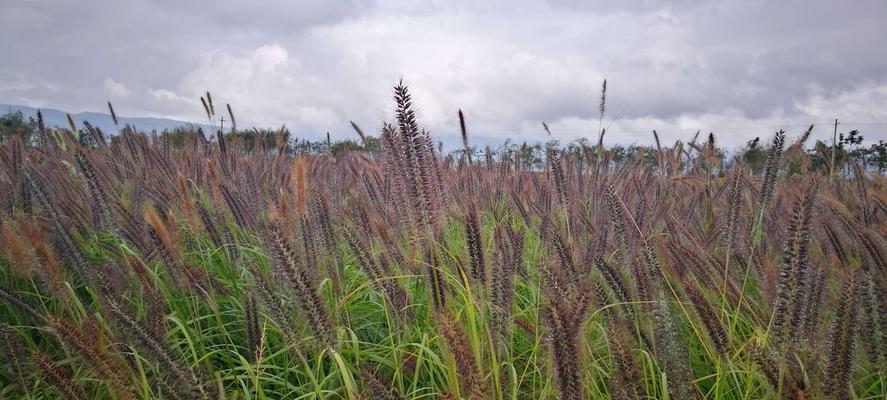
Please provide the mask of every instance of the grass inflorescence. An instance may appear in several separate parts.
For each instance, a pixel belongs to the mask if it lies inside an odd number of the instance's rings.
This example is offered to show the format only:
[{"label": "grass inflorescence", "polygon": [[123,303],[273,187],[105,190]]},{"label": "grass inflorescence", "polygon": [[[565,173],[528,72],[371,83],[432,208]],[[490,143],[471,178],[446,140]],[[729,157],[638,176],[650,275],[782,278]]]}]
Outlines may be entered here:
[{"label": "grass inflorescence", "polygon": [[[129,127],[110,137],[88,126],[80,133],[40,126],[40,140],[28,143],[13,139],[0,144],[0,349],[0,397],[40,399],[527,399],[646,398],[669,399],[872,399],[885,397],[885,310],[887,306],[887,179],[855,167],[845,179],[828,179],[814,170],[789,174],[784,167],[786,132],[774,134],[762,174],[756,174],[740,160],[722,161],[712,134],[704,144],[657,144],[644,154],[617,162],[602,144],[573,151],[547,146],[544,168],[527,167],[519,150],[511,157],[473,157],[463,112],[458,112],[464,149],[444,156],[421,125],[408,88],[401,83],[394,90],[395,120],[381,128],[381,149],[371,154],[349,150],[312,154],[292,153],[282,138],[246,148],[242,134],[233,134],[234,114],[228,105],[232,133],[180,138],[142,134]],[[201,101],[211,122],[216,114],[209,92]],[[352,123],[365,145],[374,139]]]}]

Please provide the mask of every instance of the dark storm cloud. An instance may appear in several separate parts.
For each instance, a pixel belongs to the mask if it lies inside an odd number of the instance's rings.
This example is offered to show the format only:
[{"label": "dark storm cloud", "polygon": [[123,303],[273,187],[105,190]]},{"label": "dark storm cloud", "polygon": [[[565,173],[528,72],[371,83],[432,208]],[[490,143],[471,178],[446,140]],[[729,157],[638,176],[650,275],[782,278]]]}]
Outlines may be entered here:
[{"label": "dark storm cloud", "polygon": [[242,121],[268,125],[287,124],[300,132],[348,134],[349,118],[373,127],[390,115],[390,85],[402,76],[413,86],[424,124],[438,134],[454,133],[456,108],[464,108],[477,135],[537,139],[541,120],[549,122],[556,134],[565,139],[593,133],[597,129],[600,82],[605,76],[610,84],[606,121],[613,141],[648,141],[652,128],[670,139],[688,137],[698,129],[716,131],[728,145],[782,127],[794,127],[835,117],[868,124],[870,137],[887,137],[887,56],[883,50],[887,33],[887,3],[880,1],[631,1],[574,0],[477,2],[427,1],[263,2],[257,5],[228,0],[201,3],[163,0],[81,2],[28,0],[5,5],[0,17],[0,54],[8,55],[0,65],[0,102],[64,108],[74,111],[100,109],[106,98],[130,114],[159,115],[200,120],[197,97],[207,89],[235,107]]}]

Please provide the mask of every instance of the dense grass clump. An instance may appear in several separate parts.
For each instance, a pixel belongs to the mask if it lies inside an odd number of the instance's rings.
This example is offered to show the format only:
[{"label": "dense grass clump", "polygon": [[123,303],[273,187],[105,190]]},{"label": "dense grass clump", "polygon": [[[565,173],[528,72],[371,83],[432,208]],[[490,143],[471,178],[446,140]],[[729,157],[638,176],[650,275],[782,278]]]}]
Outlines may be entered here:
[{"label": "dense grass clump", "polygon": [[[89,138],[43,127],[28,144],[14,138],[0,145],[0,350],[4,363],[0,378],[1,398],[190,399],[585,399],[589,398],[726,399],[885,398],[887,287],[887,181],[858,167],[844,175],[786,174],[786,155],[784,132],[774,135],[763,174],[755,175],[738,159],[725,168],[713,143],[665,146],[616,164],[602,145],[575,153],[549,147],[544,169],[524,169],[518,152],[506,159],[443,156],[417,120],[407,87],[395,88],[396,122],[382,126],[378,154],[345,150],[336,155],[291,154],[285,145],[243,148],[236,133],[171,145],[164,135],[151,137],[126,129],[109,141],[99,132]],[[464,146],[470,150],[465,120],[460,111]],[[207,115],[215,113],[207,94]]]}]

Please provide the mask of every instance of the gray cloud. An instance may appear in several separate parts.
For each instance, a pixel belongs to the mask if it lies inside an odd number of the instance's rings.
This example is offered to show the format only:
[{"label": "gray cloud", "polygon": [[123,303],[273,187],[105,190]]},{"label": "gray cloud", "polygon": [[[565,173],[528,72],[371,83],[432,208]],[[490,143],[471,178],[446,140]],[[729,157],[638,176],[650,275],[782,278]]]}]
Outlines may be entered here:
[{"label": "gray cloud", "polygon": [[856,124],[870,138],[887,138],[887,54],[879,49],[887,36],[887,3],[879,1],[696,1],[495,1],[479,5],[465,1],[290,2],[281,0],[248,6],[232,0],[199,3],[164,0],[70,2],[58,0],[26,0],[5,6],[0,16],[0,52],[6,56],[0,67],[0,102],[60,108],[76,111],[99,109],[110,98],[120,113],[202,120],[198,96],[210,89],[218,101],[232,103],[240,121],[268,126],[286,124],[301,134],[318,137],[328,130],[339,136],[350,135],[348,120],[357,120],[368,129],[391,117],[390,86],[402,77],[412,86],[424,125],[438,136],[456,133],[455,109],[465,110],[475,135],[534,140],[541,137],[541,121],[547,121],[560,139],[595,135],[601,79],[608,78],[608,141],[648,142],[653,128],[669,140],[689,138],[697,129],[718,132],[724,144],[733,145],[782,127],[793,129],[837,117]]}]

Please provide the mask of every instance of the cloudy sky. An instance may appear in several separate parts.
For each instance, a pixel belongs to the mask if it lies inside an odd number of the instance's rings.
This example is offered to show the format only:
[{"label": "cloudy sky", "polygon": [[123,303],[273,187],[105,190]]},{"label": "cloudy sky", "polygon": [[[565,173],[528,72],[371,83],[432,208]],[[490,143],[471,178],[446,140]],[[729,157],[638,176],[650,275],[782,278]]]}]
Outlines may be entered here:
[{"label": "cloudy sky", "polygon": [[1,0],[0,27],[0,102],[75,111],[102,111],[108,99],[121,115],[170,117],[198,122],[205,120],[198,96],[210,89],[217,103],[231,103],[240,125],[287,126],[300,135],[319,137],[328,130],[336,137],[352,137],[348,119],[374,131],[392,117],[391,86],[401,78],[411,86],[423,125],[439,138],[458,133],[457,109],[464,109],[472,136],[533,141],[546,139],[540,122],[546,121],[557,138],[597,137],[601,80],[608,80],[607,111],[603,118],[608,143],[649,143],[653,128],[668,140],[689,140],[696,130],[713,131],[727,148],[783,127],[796,136],[812,122],[821,138],[831,134],[830,120],[841,119],[841,130],[858,129],[870,140],[887,139],[887,2],[803,0],[669,1],[636,0],[464,1],[263,1],[261,5],[233,0],[198,2],[174,0]]}]

